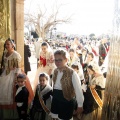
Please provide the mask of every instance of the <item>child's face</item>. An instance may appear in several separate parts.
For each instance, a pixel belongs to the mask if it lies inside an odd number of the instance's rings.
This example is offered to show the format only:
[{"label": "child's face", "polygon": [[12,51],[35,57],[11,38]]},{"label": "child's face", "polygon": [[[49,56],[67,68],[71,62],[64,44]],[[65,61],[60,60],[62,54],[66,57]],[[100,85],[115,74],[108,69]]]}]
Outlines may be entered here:
[{"label": "child's face", "polygon": [[42,46],[42,50],[45,54],[47,52],[48,48],[47,46]]},{"label": "child's face", "polygon": [[61,55],[56,54],[55,57],[55,63],[58,69],[61,69],[66,65],[67,59],[65,58]]},{"label": "child's face", "polygon": [[94,71],[90,70],[92,69],[87,68],[88,73],[91,75],[95,74],[94,73]]},{"label": "child's face", "polygon": [[47,81],[46,77],[40,77],[39,80],[41,86],[45,86],[46,85],[48,81]]},{"label": "child's face", "polygon": [[92,56],[88,54],[87,57],[87,61],[89,61],[89,62],[93,60]]},{"label": "child's face", "polygon": [[86,55],[87,51],[83,51],[83,53],[81,54]]},{"label": "child's face", "polygon": [[5,43],[5,48],[8,50],[12,50],[13,48],[13,46],[11,42],[7,40]]},{"label": "child's face", "polygon": [[73,58],[75,53],[73,52],[69,52],[71,58]]},{"label": "child's face", "polygon": [[18,78],[17,81],[18,86],[21,87],[25,85],[25,79],[21,78]]}]

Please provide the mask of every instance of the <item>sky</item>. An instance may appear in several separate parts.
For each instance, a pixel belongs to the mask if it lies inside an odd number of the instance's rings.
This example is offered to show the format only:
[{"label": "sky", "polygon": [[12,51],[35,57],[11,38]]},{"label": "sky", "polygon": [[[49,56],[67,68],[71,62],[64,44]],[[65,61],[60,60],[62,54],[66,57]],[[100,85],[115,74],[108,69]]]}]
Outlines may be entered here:
[{"label": "sky", "polygon": [[[72,15],[71,23],[69,24],[61,24],[56,26],[58,32],[59,31],[64,32],[68,34],[75,34],[84,35],[88,35],[92,33],[93,33],[96,35],[102,34],[112,30],[112,25],[114,9],[114,0],[56,0],[58,5],[58,7],[60,3],[64,4],[61,8],[59,13],[59,17],[63,17]],[[25,3],[25,10],[27,10],[30,12],[34,9],[40,4],[41,8],[42,8],[46,7],[49,12],[51,9],[51,5],[52,7],[55,2],[55,0],[26,0]]]}]

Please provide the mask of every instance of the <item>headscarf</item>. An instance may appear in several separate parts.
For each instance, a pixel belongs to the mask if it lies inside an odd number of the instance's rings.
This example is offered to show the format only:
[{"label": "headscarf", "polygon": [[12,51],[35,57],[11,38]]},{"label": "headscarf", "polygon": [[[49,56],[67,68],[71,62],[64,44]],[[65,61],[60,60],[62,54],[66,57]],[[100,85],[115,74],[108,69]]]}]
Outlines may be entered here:
[{"label": "headscarf", "polygon": [[95,63],[92,63],[88,65],[92,67],[92,68],[95,72],[96,73],[101,73],[100,67],[96,64]]}]

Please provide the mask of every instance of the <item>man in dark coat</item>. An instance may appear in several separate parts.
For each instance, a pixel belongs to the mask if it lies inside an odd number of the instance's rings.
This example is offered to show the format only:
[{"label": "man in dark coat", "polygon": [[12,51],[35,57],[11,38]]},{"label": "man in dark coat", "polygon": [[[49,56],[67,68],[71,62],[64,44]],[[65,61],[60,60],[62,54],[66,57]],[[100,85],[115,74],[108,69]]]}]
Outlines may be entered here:
[{"label": "man in dark coat", "polygon": [[31,52],[29,46],[29,45],[24,44],[24,70],[27,76],[27,72],[30,71],[31,71],[30,63],[29,60],[30,55],[31,57]]},{"label": "man in dark coat", "polygon": [[101,66],[102,65],[107,54],[107,53],[104,43],[105,45],[105,40],[103,39],[102,38],[101,43],[99,46],[99,66]]}]

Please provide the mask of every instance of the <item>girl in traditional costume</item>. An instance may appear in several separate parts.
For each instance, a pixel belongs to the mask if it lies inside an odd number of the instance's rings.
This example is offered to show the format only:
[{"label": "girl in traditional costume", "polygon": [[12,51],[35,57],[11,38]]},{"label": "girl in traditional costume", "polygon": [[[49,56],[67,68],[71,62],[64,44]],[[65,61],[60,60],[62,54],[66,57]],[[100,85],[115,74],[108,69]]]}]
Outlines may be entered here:
[{"label": "girl in traditional costume", "polygon": [[[80,79],[81,83],[81,87],[84,92],[86,92],[86,87],[87,89],[86,85],[87,86],[85,83],[84,77],[83,70],[81,65],[77,63],[73,63],[71,66],[72,69],[77,72],[78,75]],[[73,114],[74,115],[76,115],[77,102],[75,103],[76,105],[75,106],[75,110]]]},{"label": "girl in traditional costume", "polygon": [[44,106],[45,104],[47,108],[50,109],[51,101],[52,92],[52,88],[49,84],[48,82],[50,78],[48,77],[50,76],[45,73],[40,73],[39,78],[39,83],[41,83],[37,85],[35,96],[33,102],[33,103],[30,114],[32,120],[39,120],[37,119],[42,120],[48,120],[51,118],[47,115],[46,111],[44,111],[45,109],[41,102],[41,100],[39,100],[39,97],[41,97],[41,98],[44,102]]},{"label": "girl in traditional costume", "polygon": [[70,49],[69,52],[69,58],[68,65],[70,68],[72,64],[76,62],[79,64],[81,64],[80,61],[79,57],[77,55],[75,50],[74,49]]},{"label": "girl in traditional costume", "polygon": [[80,78],[82,84],[83,81],[84,83],[84,78],[83,69],[81,65],[78,63],[76,62],[72,64],[71,67],[73,69],[77,72]]},{"label": "girl in traditional costume", "polygon": [[96,60],[95,62],[94,54],[91,52],[90,51],[87,55],[87,57],[85,63],[83,65],[83,71],[86,84],[90,83],[89,82],[90,76],[88,73],[87,69],[88,65],[93,64],[97,64]]},{"label": "girl in traditional costume", "polygon": [[[53,52],[48,43],[47,42],[43,42],[41,45],[40,53],[39,66],[37,70],[34,82],[35,87],[36,87],[38,83],[39,73],[44,72],[48,74],[49,75],[51,75],[53,70],[54,70],[55,66],[54,61],[54,57]],[[34,89],[35,91],[35,88]]]},{"label": "girl in traditional costume", "polygon": [[81,50],[82,54],[82,64],[83,62],[82,66],[85,62],[87,57],[88,50],[84,48]]},{"label": "girl in traditional costume", "polygon": [[82,45],[81,45],[78,37],[75,37],[73,42],[71,44],[71,48],[75,50],[83,48],[82,47]]},{"label": "girl in traditional costume", "polygon": [[[18,118],[18,116],[16,110],[16,105],[14,101],[15,91],[16,91],[15,88],[15,84],[17,77],[18,74],[22,72],[20,67],[21,65],[20,66],[21,61],[21,57],[19,53],[18,52],[13,49],[15,49],[15,45],[13,41],[9,38],[5,41],[4,48],[4,50],[2,58],[2,66],[4,70],[3,71],[0,77],[0,119],[4,120],[5,119],[10,119],[14,120],[14,119]],[[31,89],[30,83],[28,79],[28,77],[26,83],[28,89],[30,93],[29,98],[29,103],[30,103],[33,96],[32,87]]]},{"label": "girl in traditional costume", "polygon": [[103,102],[103,93],[105,89],[105,80],[102,74],[98,65],[94,64],[90,65],[87,68],[89,74],[93,76],[92,77],[90,81],[89,82],[88,87],[86,92],[84,92],[84,99],[85,97],[84,101],[83,108],[84,109],[83,114],[81,118],[81,120],[101,120],[101,114]]}]

